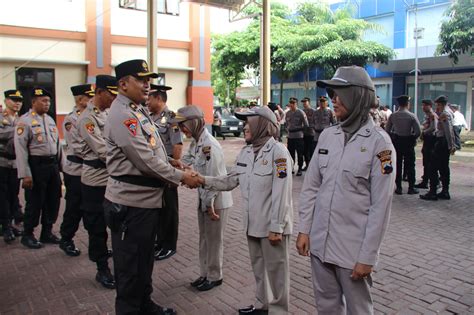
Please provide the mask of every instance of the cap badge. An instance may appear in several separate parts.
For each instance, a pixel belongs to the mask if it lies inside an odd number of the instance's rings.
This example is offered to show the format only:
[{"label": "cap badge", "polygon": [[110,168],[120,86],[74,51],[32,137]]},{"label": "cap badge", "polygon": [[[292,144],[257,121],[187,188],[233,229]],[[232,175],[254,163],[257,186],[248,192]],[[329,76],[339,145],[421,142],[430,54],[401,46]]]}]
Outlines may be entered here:
[{"label": "cap badge", "polygon": [[43,93],[42,89],[35,89],[34,93],[36,96],[40,96],[44,94]]}]

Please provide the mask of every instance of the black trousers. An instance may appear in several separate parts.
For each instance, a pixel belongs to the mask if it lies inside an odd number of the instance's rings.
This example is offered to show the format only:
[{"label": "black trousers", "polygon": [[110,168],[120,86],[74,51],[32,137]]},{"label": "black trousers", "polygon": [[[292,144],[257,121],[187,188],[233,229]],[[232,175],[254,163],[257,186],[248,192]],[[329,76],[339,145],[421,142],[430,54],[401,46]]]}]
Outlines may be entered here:
[{"label": "black trousers", "polygon": [[17,169],[14,168],[0,167],[0,225],[5,229],[11,226],[12,218],[17,211],[19,211],[19,197],[18,199],[20,181],[17,176]]},{"label": "black trousers", "polygon": [[433,136],[424,136],[423,139],[423,144],[421,152],[422,152],[423,170],[423,172],[422,181],[427,183],[429,181],[430,173],[430,169],[433,159],[434,148],[436,140],[436,137],[432,135]]},{"label": "black trousers", "polygon": [[314,140],[314,136],[310,135],[304,135],[304,156],[306,167],[309,166],[309,163],[313,155],[315,149]]},{"label": "black trousers", "polygon": [[60,233],[63,240],[68,241],[72,240],[79,227],[80,222],[83,216],[83,212],[81,208],[82,199],[81,196],[82,195],[81,190],[81,176],[74,176],[64,173],[64,183],[66,187],[66,193],[65,198],[66,202],[65,209],[63,216],[63,220],[60,229]]},{"label": "black trousers", "polygon": [[31,169],[33,181],[33,185],[32,189],[25,189],[25,199],[26,201],[24,223],[24,234],[29,235],[33,234],[34,228],[38,226],[41,218],[42,229],[42,233],[51,231],[53,225],[57,219],[59,210],[61,194],[61,182],[59,170],[59,166],[57,162],[43,162],[32,159],[29,163]]},{"label": "black trousers", "polygon": [[131,207],[115,204],[105,199],[105,208],[108,213],[112,207],[119,207],[123,213],[122,225],[126,227],[126,233],[121,232],[124,229],[112,229],[112,241],[114,268],[114,272],[116,284],[116,293],[115,309],[117,315],[128,314],[141,314],[146,305],[151,301],[152,285],[152,277],[154,262],[154,246],[158,223],[158,216],[160,209],[148,209]]},{"label": "black trousers", "polygon": [[415,171],[415,151],[416,139],[413,137],[408,137],[394,136],[394,146],[396,151],[397,157],[396,183],[396,187],[401,187],[402,179],[402,172],[404,168],[408,178],[408,182],[410,187],[414,186],[416,178]]},{"label": "black trousers", "polygon": [[108,236],[104,214],[104,198],[106,186],[101,186],[95,187],[81,184],[82,192],[82,198],[83,220],[84,226],[88,233],[89,239],[89,243],[88,252],[90,260],[97,263],[99,269],[107,267],[108,252],[107,243]]},{"label": "black trousers", "polygon": [[298,157],[298,168],[302,168],[304,159],[304,142],[303,138],[288,138],[288,140],[287,147],[292,158],[294,163],[296,163],[295,158],[296,153]]},{"label": "black trousers", "polygon": [[[448,147],[447,140],[443,137],[437,137],[435,143],[433,152],[432,167],[430,167],[430,192],[436,192],[437,186],[439,183],[439,179],[441,179],[443,190],[449,191],[450,177],[450,166],[449,168],[450,152]],[[437,176],[439,171],[439,177]]]},{"label": "black trousers", "polygon": [[164,203],[162,208],[159,213],[157,240],[156,244],[158,248],[162,248],[170,250],[176,250],[177,246],[179,219],[178,187],[168,187],[164,189],[163,198]]},{"label": "black trousers", "polygon": [[453,126],[454,135],[454,139],[455,149],[457,150],[461,150],[461,141],[460,134],[462,130],[462,126]]}]

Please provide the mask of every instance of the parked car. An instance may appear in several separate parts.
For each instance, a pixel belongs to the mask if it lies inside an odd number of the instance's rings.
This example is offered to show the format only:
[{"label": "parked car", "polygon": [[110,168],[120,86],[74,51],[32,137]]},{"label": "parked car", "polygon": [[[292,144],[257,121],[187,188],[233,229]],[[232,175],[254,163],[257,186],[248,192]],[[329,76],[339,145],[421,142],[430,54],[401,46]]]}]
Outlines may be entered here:
[{"label": "parked car", "polygon": [[235,117],[229,110],[228,108],[220,106],[214,106],[214,111],[219,111],[221,115],[222,124],[221,125],[221,131],[223,134],[227,134],[232,133],[235,137],[239,137],[243,131],[243,122]]}]

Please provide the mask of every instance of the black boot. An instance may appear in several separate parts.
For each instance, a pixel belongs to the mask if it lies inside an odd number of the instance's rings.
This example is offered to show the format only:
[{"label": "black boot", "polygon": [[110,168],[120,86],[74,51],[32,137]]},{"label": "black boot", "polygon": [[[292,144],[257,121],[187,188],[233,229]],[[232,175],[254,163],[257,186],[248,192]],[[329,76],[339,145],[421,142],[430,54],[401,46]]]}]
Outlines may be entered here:
[{"label": "black boot", "polygon": [[403,194],[402,189],[402,187],[398,186],[395,190],[395,194],[400,195],[402,195]]},{"label": "black boot", "polygon": [[3,231],[4,242],[8,244],[9,244],[15,240],[16,238],[10,226],[4,226],[3,229],[2,233]]},{"label": "black boot", "polygon": [[81,251],[77,248],[76,247],[73,240],[71,240],[61,239],[59,245],[60,249],[62,249],[65,253],[66,255],[71,256],[73,257],[78,256],[81,254]]},{"label": "black boot", "polygon": [[100,283],[103,287],[110,289],[115,289],[115,280],[113,275],[112,275],[110,270],[108,266],[106,267],[99,267],[100,264],[98,262],[98,271],[96,275],[96,281]]},{"label": "black boot", "polygon": [[444,189],[439,193],[437,195],[438,199],[448,200],[452,199],[450,197],[449,191]]},{"label": "black boot", "polygon": [[415,185],[414,184],[414,188],[421,189],[426,189],[430,188],[428,186],[428,182],[426,181],[421,181],[421,182]]},{"label": "black boot", "polygon": [[436,193],[436,190],[431,189],[429,192],[423,195],[420,195],[419,197],[424,200],[437,201],[438,199],[438,197]]},{"label": "black boot", "polygon": [[57,236],[52,233],[51,229],[43,229],[40,236],[40,241],[43,243],[56,244],[60,244],[60,240]]},{"label": "black boot", "polygon": [[21,243],[25,246],[31,249],[39,249],[43,247],[43,244],[37,240],[33,234],[28,233],[22,236]]},{"label": "black boot", "polygon": [[302,169],[303,168],[299,167],[297,172],[296,175],[297,176],[302,176]]},{"label": "black boot", "polygon": [[408,194],[410,195],[419,194],[418,188],[417,190],[414,186],[410,186],[407,193]]}]

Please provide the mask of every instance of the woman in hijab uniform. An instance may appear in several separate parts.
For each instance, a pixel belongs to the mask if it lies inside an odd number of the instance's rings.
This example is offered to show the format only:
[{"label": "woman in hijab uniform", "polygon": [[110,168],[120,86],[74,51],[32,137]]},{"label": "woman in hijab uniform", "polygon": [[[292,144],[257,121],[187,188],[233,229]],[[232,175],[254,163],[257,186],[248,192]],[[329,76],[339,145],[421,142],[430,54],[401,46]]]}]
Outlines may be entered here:
[{"label": "woman in hijab uniform", "polygon": [[[233,204],[232,196],[230,192],[219,192],[207,190],[203,188],[198,188],[199,198],[198,216],[199,234],[199,247],[200,277],[190,284],[200,291],[206,291],[222,284],[223,252],[223,238],[228,216],[228,210]],[[219,143],[208,131],[205,127],[205,123],[203,113],[201,109],[193,105],[189,105],[179,109],[175,117],[171,122],[177,122],[181,130],[187,137],[193,139],[187,152],[182,158],[182,163],[193,166],[194,170],[204,175],[213,176],[225,176],[227,173],[222,149]]]},{"label": "woman in hijab uniform", "polygon": [[206,189],[225,191],[231,190],[240,185],[244,206],[244,229],[247,235],[250,257],[256,281],[256,304],[239,310],[239,314],[287,314],[289,306],[289,261],[288,246],[292,230],[293,214],[292,191],[292,179],[291,172],[293,168],[291,156],[285,146],[275,140],[279,135],[279,128],[274,113],[266,106],[239,113],[235,113],[236,117],[247,122],[244,128],[245,139],[248,145],[242,149],[230,174],[226,176],[214,177],[207,176],[203,179]]},{"label": "woman in hijab uniform", "polygon": [[373,314],[373,308],[370,290],[372,283],[371,274],[376,264],[381,243],[388,224],[394,187],[396,156],[390,137],[382,128],[376,126],[369,116],[370,106],[376,102],[374,86],[365,69],[355,66],[338,68],[332,80],[317,81],[319,87],[326,88],[334,106],[334,111],[341,123],[326,129],[322,133],[305,178],[300,198],[299,213],[299,233],[297,241],[298,254],[311,257],[313,284],[318,314]]}]

